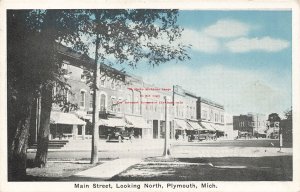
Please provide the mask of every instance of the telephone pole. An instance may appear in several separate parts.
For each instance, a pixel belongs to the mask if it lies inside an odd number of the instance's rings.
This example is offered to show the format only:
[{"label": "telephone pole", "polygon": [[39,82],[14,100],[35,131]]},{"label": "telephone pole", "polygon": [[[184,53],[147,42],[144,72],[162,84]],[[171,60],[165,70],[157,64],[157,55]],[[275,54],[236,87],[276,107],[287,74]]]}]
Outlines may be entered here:
[{"label": "telephone pole", "polygon": [[165,106],[165,136],[164,149],[163,156],[166,158],[168,158],[170,154],[169,138],[169,128],[168,124],[167,111],[167,98],[168,97],[164,96]]}]

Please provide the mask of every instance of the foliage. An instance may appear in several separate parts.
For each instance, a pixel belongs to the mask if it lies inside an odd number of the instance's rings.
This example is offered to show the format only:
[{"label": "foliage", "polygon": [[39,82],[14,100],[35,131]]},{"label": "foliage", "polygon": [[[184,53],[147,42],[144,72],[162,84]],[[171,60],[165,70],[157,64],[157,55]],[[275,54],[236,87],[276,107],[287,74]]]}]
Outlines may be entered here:
[{"label": "foliage", "polygon": [[281,120],[281,119],[277,113],[271,113],[270,115],[269,113],[268,120],[268,121],[273,122],[280,122]]},{"label": "foliage", "polygon": [[293,116],[292,112],[292,108],[289,109],[284,112],[284,114],[285,118],[289,120],[292,120]]}]

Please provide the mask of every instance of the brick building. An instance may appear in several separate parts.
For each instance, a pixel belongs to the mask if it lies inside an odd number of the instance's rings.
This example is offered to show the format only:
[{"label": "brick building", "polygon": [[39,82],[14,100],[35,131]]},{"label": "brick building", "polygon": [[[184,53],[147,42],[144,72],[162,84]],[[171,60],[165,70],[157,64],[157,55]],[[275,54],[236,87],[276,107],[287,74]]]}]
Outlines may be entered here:
[{"label": "brick building", "polygon": [[243,134],[247,134],[250,137],[266,137],[267,122],[266,121],[266,115],[260,114],[249,113],[246,115],[233,116],[233,129],[239,131],[239,135]]},{"label": "brick building", "polygon": [[[99,87],[97,91],[97,109],[99,116],[96,121],[99,128],[99,138],[106,138],[112,132],[116,130],[120,130],[128,132],[137,138],[164,138],[167,124],[170,131],[170,138],[175,138],[176,134],[184,139],[198,131],[203,130],[214,132],[217,130],[221,131],[220,126],[224,126],[224,107],[215,103],[199,97],[177,85],[172,87],[158,87],[144,82],[142,78],[131,74],[125,73],[106,65],[101,64],[97,79]],[[66,101],[78,105],[78,109],[66,113],[62,112],[60,104],[53,104],[51,115],[50,135],[50,139],[86,139],[91,138],[92,128],[92,118],[93,92],[87,83],[86,73],[90,72],[94,65],[94,61],[85,55],[81,55],[69,48],[60,45],[57,50],[62,64],[62,68],[67,74],[65,77],[69,87],[61,91],[57,86],[53,90],[53,96],[62,94]],[[32,142],[36,142],[36,138],[38,130],[38,122],[31,131],[31,135],[35,136]],[[39,101],[37,101],[36,113],[37,120],[40,112]],[[167,114],[167,123],[165,123],[165,114]],[[164,103],[166,98],[167,104]],[[200,126],[199,122],[203,122]]]},{"label": "brick building", "polygon": [[217,132],[215,133],[217,138],[218,137],[224,136],[224,128],[225,130],[224,121],[224,106],[205,98],[199,97],[198,96],[197,105],[197,118],[199,121],[202,127],[206,129],[211,133]]}]

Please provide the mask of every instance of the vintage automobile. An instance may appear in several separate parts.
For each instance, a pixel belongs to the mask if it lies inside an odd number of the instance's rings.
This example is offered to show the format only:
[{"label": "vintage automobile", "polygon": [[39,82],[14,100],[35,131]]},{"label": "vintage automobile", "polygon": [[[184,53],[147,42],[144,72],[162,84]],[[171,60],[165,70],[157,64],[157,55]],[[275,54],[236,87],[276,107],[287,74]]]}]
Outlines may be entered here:
[{"label": "vintage automobile", "polygon": [[110,142],[123,142],[123,140],[131,140],[133,137],[133,132],[124,128],[116,128],[111,131],[111,132],[107,134],[107,140],[105,141]]}]

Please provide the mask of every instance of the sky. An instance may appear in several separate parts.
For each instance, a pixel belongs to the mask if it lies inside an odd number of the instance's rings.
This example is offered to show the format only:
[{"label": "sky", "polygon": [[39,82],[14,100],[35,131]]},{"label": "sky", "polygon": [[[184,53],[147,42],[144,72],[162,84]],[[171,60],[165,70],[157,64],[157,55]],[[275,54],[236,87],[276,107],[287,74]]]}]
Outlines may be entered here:
[{"label": "sky", "polygon": [[291,74],[292,66],[292,36],[291,15],[291,11],[220,11],[180,10],[179,14],[178,23],[184,30],[180,41],[187,44],[191,44],[191,48],[188,52],[192,59],[181,62],[169,62],[154,68],[143,66],[129,72],[142,77],[146,82],[165,87],[172,87],[172,85],[179,85],[199,96],[207,98],[224,105],[226,113],[235,115],[248,113],[248,112],[268,114],[275,112],[281,114],[286,110],[290,108],[292,104]]}]

